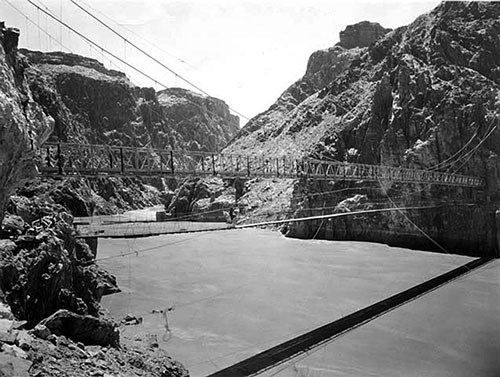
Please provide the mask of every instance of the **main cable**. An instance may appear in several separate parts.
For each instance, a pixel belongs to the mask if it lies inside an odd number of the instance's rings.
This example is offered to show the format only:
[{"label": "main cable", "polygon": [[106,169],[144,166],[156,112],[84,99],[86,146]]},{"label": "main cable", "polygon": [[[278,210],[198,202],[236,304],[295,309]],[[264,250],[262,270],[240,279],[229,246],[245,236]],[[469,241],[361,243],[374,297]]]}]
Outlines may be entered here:
[{"label": "main cable", "polygon": [[139,73],[152,81],[157,83],[165,88],[168,88],[168,86],[139,69],[130,64],[105,48],[101,46],[72,27],[63,21],[59,19],[33,2],[32,0],[26,0],[32,5],[50,17],[57,22],[61,24],[92,45],[100,49],[115,59],[126,65],[128,67]]},{"label": "main cable", "polygon": [[[146,51],[131,41],[92,13],[79,4],[74,0],[70,0],[72,3],[102,25],[116,35],[121,38],[127,43],[155,62],[197,90],[208,97],[212,97],[209,93],[190,81],[167,66],[156,58],[151,55]],[[234,109],[229,106],[229,109],[244,119],[248,120],[250,119]]]}]

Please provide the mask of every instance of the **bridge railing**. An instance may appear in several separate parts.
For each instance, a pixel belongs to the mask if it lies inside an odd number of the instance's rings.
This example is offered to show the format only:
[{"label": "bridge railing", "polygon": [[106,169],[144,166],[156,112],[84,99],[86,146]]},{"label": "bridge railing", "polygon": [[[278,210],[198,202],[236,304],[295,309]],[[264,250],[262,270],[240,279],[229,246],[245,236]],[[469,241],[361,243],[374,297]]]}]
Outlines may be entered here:
[{"label": "bridge railing", "polygon": [[268,158],[256,156],[231,154],[223,154],[204,152],[163,150],[157,149],[85,144],[45,143],[38,152],[39,169],[42,173],[63,175],[74,174],[86,175],[91,174],[152,174],[156,173],[171,174],[189,174],[286,177],[296,177],[301,171],[299,160],[284,157],[280,158]]},{"label": "bridge railing", "polygon": [[318,177],[369,180],[375,180],[417,183],[434,183],[446,185],[452,185],[474,187],[478,187],[484,185],[483,179],[477,177],[433,171],[376,165],[336,162],[327,162],[313,159],[310,159],[306,161],[304,174],[314,177]]},{"label": "bridge railing", "polygon": [[131,147],[102,145],[80,144],[46,143],[40,148],[38,154],[39,170],[44,173],[50,173],[62,175],[74,174],[78,174],[82,175],[99,173],[104,174],[139,174],[146,171],[155,172],[168,172],[173,166],[172,152],[167,150],[148,149]]},{"label": "bridge railing", "polygon": [[291,178],[304,176],[322,179],[389,181],[415,183],[430,183],[471,187],[479,187],[485,183],[481,178],[455,174],[398,167],[306,159],[296,159],[288,157],[279,157],[167,150],[148,148],[100,145],[53,143],[45,143],[39,151],[38,156],[39,169],[43,174],[54,175],[96,175],[100,174],[121,175],[213,175],[237,177],[270,177]]}]

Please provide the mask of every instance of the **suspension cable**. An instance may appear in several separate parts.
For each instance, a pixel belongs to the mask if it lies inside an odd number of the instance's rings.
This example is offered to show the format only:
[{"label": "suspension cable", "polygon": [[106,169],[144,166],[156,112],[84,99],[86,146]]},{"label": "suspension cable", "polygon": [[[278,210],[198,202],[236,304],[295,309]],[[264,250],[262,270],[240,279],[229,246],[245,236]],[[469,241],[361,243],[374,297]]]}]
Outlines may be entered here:
[{"label": "suspension cable", "polygon": [[[116,35],[121,38],[127,43],[158,64],[197,90],[208,97],[212,97],[210,94],[172,69],[166,65],[137,45],[117,31],[111,27],[106,23],[102,20],[89,11],[79,4],[74,0],[70,0],[72,3],[102,25]],[[229,106],[229,109],[244,119],[248,120],[250,119],[234,109]]]}]

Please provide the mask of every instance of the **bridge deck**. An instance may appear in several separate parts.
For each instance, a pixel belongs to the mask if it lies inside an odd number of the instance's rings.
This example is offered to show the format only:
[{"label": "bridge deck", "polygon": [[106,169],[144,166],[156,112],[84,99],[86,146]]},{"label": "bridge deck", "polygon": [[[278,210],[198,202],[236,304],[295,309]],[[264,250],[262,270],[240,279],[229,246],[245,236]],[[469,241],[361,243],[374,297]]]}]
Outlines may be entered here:
[{"label": "bridge deck", "polygon": [[467,187],[480,187],[485,184],[482,178],[435,171],[376,165],[350,163],[312,159],[299,159],[292,156],[284,156],[280,157],[180,151],[101,145],[89,145],[56,143],[46,143],[38,152],[39,171],[42,175],[53,176],[110,176],[131,176],[186,175],[203,176],[214,175],[226,177],[263,177],[292,178],[305,177],[330,180],[357,180],[388,181],[419,184],[434,184]]},{"label": "bridge deck", "polygon": [[233,228],[229,225],[221,222],[214,222],[210,223],[204,222],[176,221],[166,221],[162,222],[150,222],[106,223],[97,223],[81,224],[77,225],[78,238],[96,237],[103,238],[132,238],[147,237],[165,234],[190,233],[229,229]]}]

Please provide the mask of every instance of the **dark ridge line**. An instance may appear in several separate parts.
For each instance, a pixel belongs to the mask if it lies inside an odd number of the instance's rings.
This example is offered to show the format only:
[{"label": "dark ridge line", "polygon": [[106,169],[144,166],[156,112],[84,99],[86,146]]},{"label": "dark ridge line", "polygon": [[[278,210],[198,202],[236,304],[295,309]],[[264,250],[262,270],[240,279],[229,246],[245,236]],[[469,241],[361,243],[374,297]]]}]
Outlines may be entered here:
[{"label": "dark ridge line", "polygon": [[486,257],[473,260],[457,268],[374,304],[294,338],[287,341],[221,370],[213,373],[206,377],[240,377],[254,376],[281,364],[299,355],[328,342],[339,336],[352,330],[392,310],[436,289],[445,284],[491,261],[494,257]]}]

